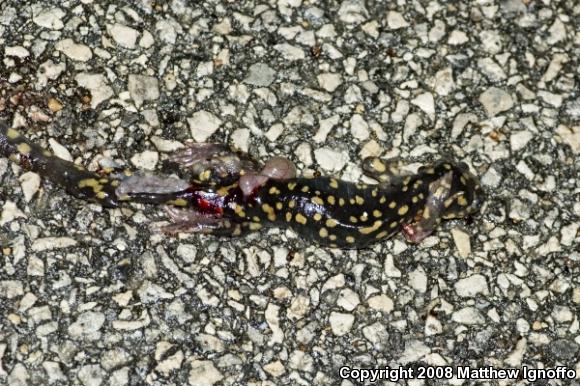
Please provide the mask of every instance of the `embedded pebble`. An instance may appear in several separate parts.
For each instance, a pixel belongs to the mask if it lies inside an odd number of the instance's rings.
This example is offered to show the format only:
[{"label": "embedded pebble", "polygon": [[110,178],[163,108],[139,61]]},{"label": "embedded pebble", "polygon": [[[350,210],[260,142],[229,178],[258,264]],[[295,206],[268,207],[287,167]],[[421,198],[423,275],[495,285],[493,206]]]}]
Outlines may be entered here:
[{"label": "embedded pebble", "polygon": [[3,206],[0,215],[0,226],[2,226],[13,221],[18,218],[26,218],[26,216],[23,212],[19,210],[15,203],[11,201],[6,201]]},{"label": "embedded pebble", "polygon": [[21,281],[13,280],[0,280],[0,297],[9,299],[17,297],[24,295],[23,285]]},{"label": "embedded pebble", "polygon": [[468,325],[472,325],[481,324],[485,323],[485,319],[477,309],[473,307],[466,307],[452,313],[452,320],[457,323]]},{"label": "embedded pebble", "polygon": [[343,169],[347,161],[348,157],[344,153],[336,151],[332,149],[324,147],[325,148],[319,148],[314,151],[315,158],[320,167],[325,170],[330,171],[339,171]]},{"label": "embedded pebble", "polygon": [[222,380],[223,376],[221,372],[215,367],[212,361],[208,360],[200,360],[196,359],[190,362],[191,369],[189,373],[188,381],[190,385],[195,386],[212,386],[216,384]]},{"label": "embedded pebble", "polygon": [[130,49],[134,49],[136,45],[137,40],[139,36],[139,31],[125,25],[119,23],[115,23],[115,24],[107,26],[107,30],[115,42],[122,47]]},{"label": "embedded pebble", "polygon": [[409,24],[405,19],[401,13],[394,11],[389,11],[387,14],[387,25],[389,29],[394,30],[395,30],[409,26]]},{"label": "embedded pebble", "polygon": [[299,47],[285,43],[283,44],[278,44],[274,46],[274,49],[280,53],[284,59],[291,61],[301,60],[305,58],[306,56],[303,49]]},{"label": "embedded pebble", "polygon": [[196,142],[205,142],[220,126],[222,122],[220,119],[211,113],[203,110],[193,113],[191,117],[187,119],[192,135]]},{"label": "embedded pebble", "polygon": [[113,89],[108,85],[107,80],[105,76],[100,74],[82,73],[76,74],[75,80],[79,86],[88,89],[91,93],[91,107],[96,108],[99,104],[113,96]]},{"label": "embedded pebble", "polygon": [[248,129],[237,129],[232,133],[231,138],[234,145],[239,149],[244,152],[248,152],[250,143],[250,130]]},{"label": "embedded pebble", "polygon": [[338,336],[342,336],[346,334],[350,331],[353,326],[355,319],[354,315],[345,313],[332,312],[329,317],[329,321],[331,329],[334,335]]},{"label": "embedded pebble", "polygon": [[87,46],[83,44],[79,44],[75,43],[72,39],[65,39],[56,43],[55,48],[56,49],[64,54],[71,59],[82,62],[86,62],[92,58],[92,50]]},{"label": "embedded pebble", "polygon": [[71,335],[73,337],[89,336],[94,334],[98,332],[103,326],[105,322],[105,316],[103,313],[92,311],[88,311],[81,314],[76,318],[75,322],[68,327],[68,331]]},{"label": "embedded pebble", "polygon": [[337,305],[341,307],[347,311],[352,311],[360,304],[360,300],[358,294],[350,289],[344,289],[340,291],[338,300],[337,301]]},{"label": "embedded pebble", "polygon": [[488,116],[493,117],[500,113],[508,110],[513,107],[513,101],[511,96],[505,91],[501,89],[495,87],[491,87],[479,96],[479,100],[487,112]]},{"label": "embedded pebble", "polygon": [[137,107],[142,106],[145,101],[154,101],[158,99],[160,95],[158,81],[155,77],[141,75],[131,74],[128,78],[128,89],[132,99]]},{"label": "embedded pebble", "polygon": [[33,7],[33,15],[32,19],[34,23],[41,27],[53,30],[60,30],[65,26],[62,20],[66,13],[62,9],[58,8],[46,8],[41,6],[39,7]]},{"label": "embedded pebble", "polygon": [[362,116],[358,114],[354,114],[350,120],[351,130],[352,136],[360,140],[364,140],[368,139],[369,135],[370,135],[367,123]]},{"label": "embedded pebble", "polygon": [[435,106],[433,96],[430,92],[426,92],[415,97],[412,101],[410,102],[420,108],[424,112],[428,115],[431,120],[434,120],[435,116]]},{"label": "embedded pebble", "polygon": [[462,297],[473,297],[478,294],[485,295],[489,294],[488,286],[486,278],[483,275],[477,274],[461,279],[457,281],[454,285],[455,290],[458,295]]},{"label": "embedded pebble", "polygon": [[50,250],[67,248],[75,246],[78,244],[77,240],[69,237],[47,237],[43,238],[39,238],[33,241],[31,247],[33,251],[40,252]]},{"label": "embedded pebble", "polygon": [[150,170],[154,170],[159,160],[159,154],[158,152],[146,150],[146,151],[139,153],[135,153],[130,160],[133,165],[139,169]]},{"label": "embedded pebble", "polygon": [[364,22],[368,16],[368,12],[363,1],[361,0],[346,0],[341,2],[341,5],[338,11],[338,15],[340,20],[346,23],[351,24],[358,24]]},{"label": "embedded pebble", "polygon": [[382,294],[383,295],[374,296],[368,299],[367,302],[370,308],[386,313],[391,313],[394,307],[394,303],[392,299],[386,295]]},{"label": "embedded pebble", "polygon": [[342,78],[340,74],[336,73],[324,73],[317,76],[318,82],[320,87],[329,92],[334,92],[342,83]]},{"label": "embedded pebble", "polygon": [[510,138],[510,144],[512,151],[517,151],[524,148],[528,143],[534,136],[532,132],[526,131],[519,131],[521,132],[516,132],[511,135]]},{"label": "embedded pebble", "polygon": [[270,67],[264,63],[254,63],[248,70],[246,77],[243,81],[248,84],[259,87],[266,87],[272,84],[276,76],[276,72]]},{"label": "embedded pebble", "polygon": [[459,254],[462,258],[467,258],[471,253],[471,246],[469,234],[457,228],[452,228],[451,232],[454,242],[458,250]]}]

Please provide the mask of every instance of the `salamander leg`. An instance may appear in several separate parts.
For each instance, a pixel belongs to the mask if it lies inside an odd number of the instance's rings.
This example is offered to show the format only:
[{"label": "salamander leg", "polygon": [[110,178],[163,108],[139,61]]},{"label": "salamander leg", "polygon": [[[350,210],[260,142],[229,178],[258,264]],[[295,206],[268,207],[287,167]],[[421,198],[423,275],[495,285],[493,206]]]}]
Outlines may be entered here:
[{"label": "salamander leg", "polygon": [[168,159],[170,161],[188,167],[193,175],[193,181],[199,185],[210,186],[224,186],[229,185],[237,181],[239,177],[249,172],[258,171],[258,163],[247,154],[236,151],[228,146],[220,144],[194,143],[189,143],[187,147],[179,151]]},{"label": "salamander leg", "polygon": [[362,165],[363,173],[367,176],[377,180],[383,185],[396,185],[405,174],[401,172],[404,163],[398,159],[390,159],[384,161],[377,157],[368,157],[363,160]]},{"label": "salamander leg", "polygon": [[183,209],[172,206],[164,206],[165,211],[170,218],[171,224],[165,225],[159,228],[160,231],[167,234],[188,233],[197,233],[212,234],[218,236],[240,236],[246,233],[250,230],[250,223],[235,223],[218,215],[214,215],[201,213],[191,208]]}]

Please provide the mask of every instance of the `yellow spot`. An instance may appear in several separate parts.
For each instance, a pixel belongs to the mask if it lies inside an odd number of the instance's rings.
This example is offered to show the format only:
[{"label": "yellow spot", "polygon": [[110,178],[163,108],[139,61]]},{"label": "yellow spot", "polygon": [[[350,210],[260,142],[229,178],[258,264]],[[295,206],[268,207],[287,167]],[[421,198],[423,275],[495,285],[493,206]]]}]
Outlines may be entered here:
[{"label": "yellow spot", "polygon": [[329,204],[334,205],[336,202],[335,197],[331,195],[327,197],[327,200]]},{"label": "yellow spot", "polygon": [[464,196],[462,195],[458,197],[457,201],[460,206],[467,206],[468,204],[468,203]]},{"label": "yellow spot", "polygon": [[408,191],[408,185],[405,185],[400,189],[404,192]]},{"label": "yellow spot", "polygon": [[387,231],[383,231],[381,232],[376,235],[376,239],[379,239],[383,238],[388,235],[388,232]]},{"label": "yellow spot", "polygon": [[424,194],[423,193],[419,193],[418,197],[421,199],[425,198],[424,197]]},{"label": "yellow spot", "polygon": [[96,197],[101,200],[106,198],[106,193],[102,191],[98,191],[100,192],[97,192]]},{"label": "yellow spot", "polygon": [[319,213],[315,213],[313,216],[314,220],[316,221],[320,221],[322,219],[322,215]]},{"label": "yellow spot", "polygon": [[275,204],[277,210],[281,210],[283,208],[283,204],[281,202],[277,202],[276,205]]},{"label": "yellow spot", "polygon": [[350,204],[354,204],[355,202],[354,198],[350,198],[349,200]]},{"label": "yellow spot", "polygon": [[364,199],[361,197],[357,195],[356,194],[355,199],[356,203],[360,205],[364,204]]},{"label": "yellow spot", "polygon": [[330,228],[336,227],[338,223],[337,222],[336,220],[331,218],[332,219],[327,219],[326,222],[326,226]]},{"label": "yellow spot", "polygon": [[423,181],[419,179],[413,184],[413,188],[416,189],[420,187],[423,182]]},{"label": "yellow spot", "polygon": [[453,198],[455,197],[451,197],[451,198],[446,199],[444,203],[445,208],[449,208],[453,203],[455,199]]},{"label": "yellow spot", "polygon": [[289,182],[287,186],[290,191],[294,190],[295,186],[296,188],[296,183],[294,182]]},{"label": "yellow spot", "polygon": [[256,216],[253,216],[252,219],[253,221],[258,223],[260,222],[260,218]]},{"label": "yellow spot", "polygon": [[330,240],[331,240],[333,241],[337,239],[337,236],[333,234],[329,236]]},{"label": "yellow spot", "polygon": [[210,170],[209,169],[204,171],[199,174],[199,180],[202,181],[206,181],[210,178],[211,174]]},{"label": "yellow spot", "polygon": [[296,204],[296,201],[295,200],[291,200],[288,205],[290,208],[294,208]]},{"label": "yellow spot", "polygon": [[398,210],[398,214],[401,216],[405,215],[408,212],[409,208],[407,205],[405,205],[401,206]]},{"label": "yellow spot", "polygon": [[359,229],[359,232],[363,234],[368,234],[373,232],[379,229],[382,224],[382,221],[378,220],[376,221],[375,221],[373,225],[369,227],[366,227]]},{"label": "yellow spot", "polygon": [[442,165],[444,166],[443,167],[448,170],[451,170],[452,168],[452,166],[450,164],[446,163]]},{"label": "yellow spot", "polygon": [[299,214],[296,214],[295,218],[298,223],[305,225],[307,222],[307,218],[303,215],[301,213],[297,213]]},{"label": "yellow spot", "polygon": [[372,161],[371,165],[373,168],[375,170],[380,173],[384,173],[386,170],[386,165],[381,161],[377,158],[376,158]]},{"label": "yellow spot", "polygon": [[95,188],[98,186],[100,186],[99,182],[97,180],[93,178],[89,178],[87,179],[83,179],[78,182],[78,186],[79,188],[83,188],[88,187]]},{"label": "yellow spot", "polygon": [[332,178],[331,178],[329,183],[330,187],[334,188],[334,189],[338,188],[338,181],[336,179]]},{"label": "yellow spot", "polygon": [[386,197],[384,196],[382,196],[379,201],[381,204],[385,203],[386,201]]},{"label": "yellow spot", "polygon": [[397,205],[395,201],[391,201],[389,204],[389,208],[394,209],[396,206]]},{"label": "yellow spot", "polygon": [[321,228],[319,231],[319,236],[322,238],[326,238],[328,236],[328,232],[326,228]]},{"label": "yellow spot", "polygon": [[467,180],[465,175],[461,175],[460,178],[460,182],[464,185],[468,184],[467,183]]},{"label": "yellow spot", "polygon": [[170,200],[167,203],[171,205],[183,207],[187,206],[187,202],[185,199],[181,198],[176,198],[178,199]]},{"label": "yellow spot", "polygon": [[418,201],[418,197],[417,196],[413,196],[412,198],[412,202],[415,203],[419,202]]},{"label": "yellow spot", "polygon": [[382,212],[378,210],[374,209],[376,210],[373,210],[373,216],[377,218],[383,217],[382,216]]},{"label": "yellow spot", "polygon": [[354,237],[350,236],[347,236],[346,238],[346,242],[351,244],[355,242],[355,241]]},{"label": "yellow spot", "polygon": [[350,216],[349,218],[350,222],[355,223],[359,222],[358,221],[358,219],[354,216]]},{"label": "yellow spot", "polygon": [[107,184],[108,181],[110,181],[106,178],[101,178],[100,180],[99,178],[99,183],[103,184]]},{"label": "yellow spot", "polygon": [[249,229],[252,230],[258,230],[262,228],[262,225],[259,223],[250,223],[249,225]]},{"label": "yellow spot", "polygon": [[314,197],[310,200],[314,203],[320,205],[324,205],[324,201],[319,197]]},{"label": "yellow spot", "polygon": [[428,206],[426,206],[423,213],[423,218],[425,219],[429,219],[430,217],[430,210]]},{"label": "yellow spot", "polygon": [[112,180],[110,183],[111,186],[114,187],[118,187],[119,185],[119,181],[117,180]]},{"label": "yellow spot", "polygon": [[309,192],[309,186],[305,185],[307,186],[303,186],[301,190],[301,191],[305,193],[308,192]]},{"label": "yellow spot", "polygon": [[274,186],[269,189],[269,194],[276,195],[280,194],[280,190],[276,187]]},{"label": "yellow spot", "polygon": [[368,219],[368,214],[369,213],[365,212],[360,216],[360,220],[363,222],[367,221]]},{"label": "yellow spot", "polygon": [[17,138],[21,135],[20,134],[17,130],[10,128],[9,128],[6,133],[7,138],[12,139],[12,140]]},{"label": "yellow spot", "polygon": [[377,189],[373,189],[371,192],[372,197],[376,197],[378,195],[378,191]]},{"label": "yellow spot", "polygon": [[396,221],[392,221],[394,222],[391,222],[389,226],[391,227],[389,228],[395,228],[400,224]]},{"label": "yellow spot", "polygon": [[240,217],[245,217],[246,215],[245,211],[244,211],[242,206],[238,205],[236,205],[234,209],[234,212]]},{"label": "yellow spot", "polygon": [[262,210],[266,213],[269,220],[271,221],[275,221],[276,217],[274,210],[275,209],[268,204],[263,204],[262,206]]},{"label": "yellow spot", "polygon": [[435,172],[434,168],[430,167],[426,169],[425,172],[427,174],[431,175],[435,173]]},{"label": "yellow spot", "polygon": [[17,146],[17,150],[20,154],[27,155],[31,152],[32,149],[31,148],[28,144],[23,142],[18,145]]},{"label": "yellow spot", "polygon": [[343,198],[339,198],[339,206],[341,206],[341,207],[345,205],[345,200]]},{"label": "yellow spot", "polygon": [[286,212],[286,213],[285,217],[287,222],[290,222],[292,218],[292,214],[290,212]]},{"label": "yellow spot", "polygon": [[42,152],[45,157],[49,158],[53,156],[51,152],[47,150],[43,150]]}]

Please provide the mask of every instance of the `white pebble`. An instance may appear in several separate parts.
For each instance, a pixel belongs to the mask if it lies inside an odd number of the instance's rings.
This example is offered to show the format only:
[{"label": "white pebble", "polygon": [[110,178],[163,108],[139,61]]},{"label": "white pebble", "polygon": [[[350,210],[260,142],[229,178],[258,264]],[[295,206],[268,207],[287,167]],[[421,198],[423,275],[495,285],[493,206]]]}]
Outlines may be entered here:
[{"label": "white pebble", "polygon": [[329,317],[329,321],[333,334],[337,336],[342,336],[348,333],[351,329],[355,321],[355,317],[351,314],[335,312],[332,312]]},{"label": "white pebble", "polygon": [[500,113],[508,110],[513,107],[513,101],[511,95],[502,89],[491,87],[481,94],[479,98],[480,103],[483,105],[489,117],[493,117]]},{"label": "white pebble", "polygon": [[458,280],[454,285],[455,290],[458,295],[462,297],[473,297],[478,294],[487,295],[489,294],[488,285],[485,276],[478,274],[474,274],[474,275]]},{"label": "white pebble", "polygon": [[116,24],[107,26],[107,30],[115,42],[119,45],[125,48],[131,49],[135,48],[137,40],[139,36],[139,31],[132,28],[118,23],[114,23]]},{"label": "white pebble", "polygon": [[91,49],[87,46],[83,44],[79,44],[75,43],[72,39],[65,39],[56,43],[55,49],[62,52],[68,57],[73,60],[84,62],[89,61],[92,57],[92,53]]},{"label": "white pebble", "polygon": [[340,74],[336,73],[324,73],[317,76],[318,82],[321,88],[329,92],[335,91],[338,86],[342,83],[342,78]]},{"label": "white pebble", "polygon": [[389,29],[394,30],[402,28],[409,26],[409,24],[405,19],[399,12],[393,11],[389,11],[387,15],[387,24]]},{"label": "white pebble", "polygon": [[193,138],[198,142],[205,142],[220,126],[222,122],[220,119],[211,113],[203,110],[196,112],[192,114],[191,118],[188,118],[188,122]]}]

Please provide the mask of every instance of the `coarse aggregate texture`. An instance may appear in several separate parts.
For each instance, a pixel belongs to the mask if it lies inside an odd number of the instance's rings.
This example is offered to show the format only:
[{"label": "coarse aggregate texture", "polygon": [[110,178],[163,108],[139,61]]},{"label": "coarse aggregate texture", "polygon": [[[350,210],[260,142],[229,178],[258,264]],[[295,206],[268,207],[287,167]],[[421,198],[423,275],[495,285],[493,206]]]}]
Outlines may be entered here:
[{"label": "coarse aggregate texture", "polygon": [[[407,244],[401,235],[366,250],[348,251],[310,246],[286,229],[272,229],[234,240],[194,234],[171,237],[153,231],[150,224],[163,221],[162,209],[138,204],[110,210],[75,199],[4,159],[0,159],[0,384],[13,385],[267,385],[290,384],[316,385],[357,384],[339,377],[341,366],[369,368],[432,365],[508,368],[566,366],[580,374],[580,185],[580,3],[567,0],[401,1],[184,1],[1,0],[0,5],[0,115],[10,118],[29,138],[95,171],[100,165],[155,170],[188,139],[229,143],[263,160],[275,154],[290,157],[303,175],[319,172],[359,182],[361,160],[370,154],[409,160],[411,172],[424,162],[445,156],[467,163],[480,178],[488,196],[480,216],[446,223],[419,245]],[[488,380],[481,384],[528,384],[523,380]],[[545,384],[578,385],[578,380],[551,380]],[[397,384],[422,385],[438,382],[414,379]],[[475,384],[473,380],[454,380],[453,385]]]}]

